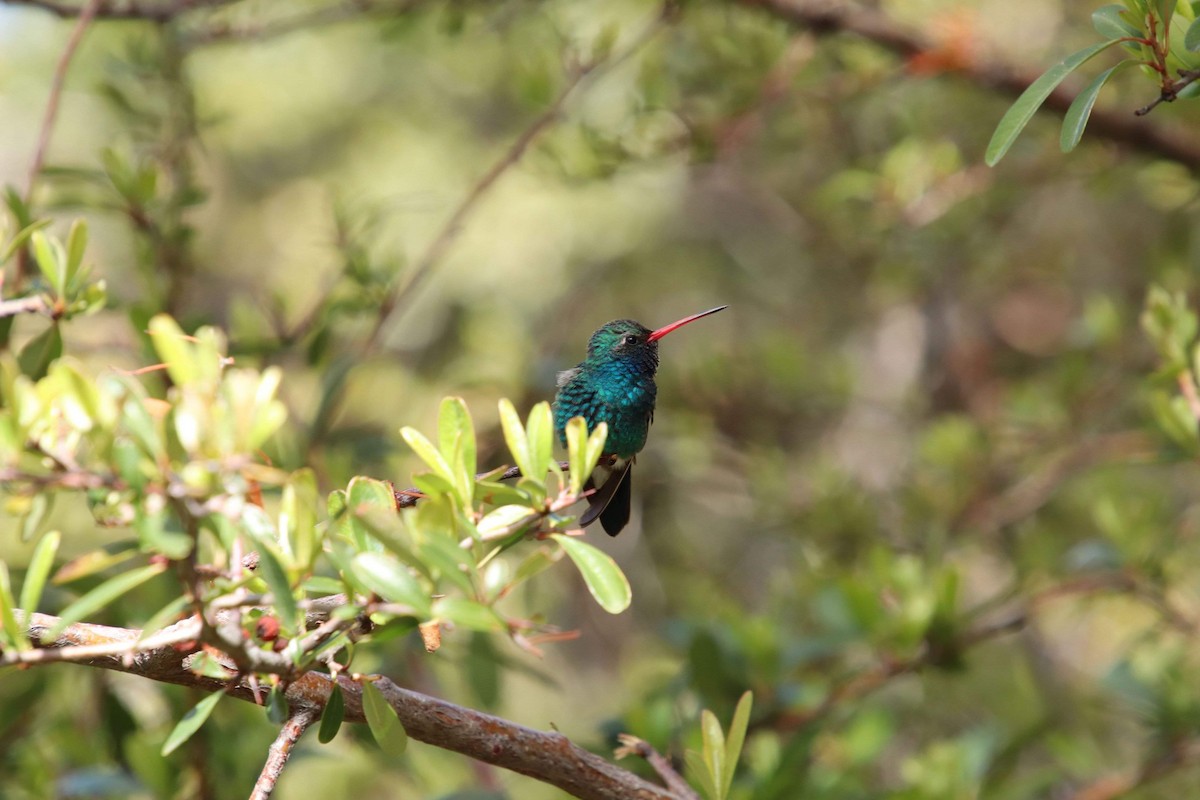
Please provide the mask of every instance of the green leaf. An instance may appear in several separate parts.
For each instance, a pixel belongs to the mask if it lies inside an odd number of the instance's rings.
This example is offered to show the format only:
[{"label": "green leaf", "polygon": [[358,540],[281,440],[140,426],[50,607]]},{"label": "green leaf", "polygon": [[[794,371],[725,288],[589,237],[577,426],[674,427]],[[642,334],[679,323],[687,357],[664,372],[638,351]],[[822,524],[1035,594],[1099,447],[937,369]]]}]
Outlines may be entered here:
[{"label": "green leaf", "polygon": [[275,725],[281,725],[287,720],[288,714],[288,705],[285,694],[281,684],[277,683],[271,687],[266,706],[268,720]]},{"label": "green leaf", "polygon": [[344,695],[339,685],[335,683],[323,710],[317,738],[321,744],[327,744],[335,738],[343,722],[345,713],[345,704]]},{"label": "green leaf", "polygon": [[127,561],[138,555],[137,544],[131,540],[111,544],[97,550],[80,555],[60,567],[51,580],[56,585],[66,584],[103,571]]},{"label": "green leaf", "polygon": [[214,692],[200,701],[187,712],[167,737],[160,754],[164,757],[170,754],[191,737],[204,723],[210,715],[217,702],[224,696],[224,692]]},{"label": "green leaf", "polygon": [[413,608],[416,613],[427,618],[430,613],[430,597],[405,565],[388,554],[380,553],[359,553],[353,557],[352,568],[356,577],[373,592],[389,601],[407,605]]},{"label": "green leaf", "polygon": [[601,421],[589,436],[586,421],[581,417],[575,417],[568,421],[565,431],[567,440],[568,462],[570,469],[570,491],[576,495],[581,494],[587,479],[595,468],[602,453],[607,435],[607,423]]},{"label": "green leaf", "polygon": [[363,692],[363,708],[372,734],[380,749],[390,756],[397,757],[403,755],[407,745],[407,734],[396,713],[373,682],[366,680],[362,681]]},{"label": "green leaf", "polygon": [[700,753],[693,750],[688,750],[685,755],[685,760],[687,764],[692,782],[698,785],[702,793],[711,800],[718,798],[718,791],[709,772],[708,767]]},{"label": "green leaf", "polygon": [[612,558],[598,549],[578,539],[555,533],[552,538],[557,541],[579,570],[590,592],[602,608],[609,613],[618,614],[628,608],[632,599],[631,587],[624,573]]},{"label": "green leaf", "polygon": [[517,465],[525,477],[540,481],[542,476],[535,476],[532,471],[533,460],[530,451],[528,438],[513,404],[506,398],[499,401],[500,420],[506,443]]},{"label": "green leaf", "polygon": [[497,632],[505,629],[505,623],[491,607],[463,597],[452,596],[438,599],[433,604],[432,617],[449,622],[466,629],[483,632]]},{"label": "green leaf", "polygon": [[273,547],[260,537],[256,537],[260,560],[257,572],[266,582],[271,592],[274,602],[273,607],[279,618],[281,625],[286,632],[294,634],[300,630],[300,614],[287,573]]},{"label": "green leaf", "polygon": [[526,427],[531,473],[527,476],[539,481],[544,481],[553,453],[553,416],[549,403],[543,401],[532,408],[529,414]]},{"label": "green leaf", "polygon": [[171,317],[165,314],[157,314],[149,321],[148,330],[152,344],[161,361],[166,364],[168,373],[172,381],[179,386],[187,385],[199,376],[200,370],[196,362],[194,350],[183,331]]},{"label": "green leaf", "polygon": [[315,474],[309,467],[293,472],[283,490],[280,506],[279,523],[282,540],[287,543],[300,571],[305,573],[310,569],[319,550],[320,533],[317,529],[317,510],[319,499]]},{"label": "green leaf", "polygon": [[183,595],[173,599],[153,615],[144,623],[142,633],[139,637],[139,642],[156,633],[179,619],[181,614],[192,604],[189,596]]},{"label": "green leaf", "polygon": [[447,397],[442,402],[439,414],[439,448],[444,457],[448,460],[455,477],[454,485],[464,506],[472,508],[474,504],[475,475],[477,466],[477,447],[473,424],[465,401],[458,397]]},{"label": "green leaf", "polygon": [[1091,18],[1094,29],[1105,39],[1119,39],[1125,37],[1142,37],[1142,32],[1128,22],[1124,16],[1125,6],[1119,5],[1106,5],[1094,11]]},{"label": "green leaf", "polygon": [[35,548],[23,582],[20,597],[20,607],[29,614],[36,611],[51,570],[56,553],[61,540],[61,533],[56,530],[43,535]]},{"label": "green leaf", "polygon": [[33,233],[46,227],[51,224],[52,220],[48,219],[42,219],[28,224],[12,238],[0,253],[0,264],[6,263],[28,240]]},{"label": "green leaf", "polygon": [[[7,646],[20,651],[30,650],[31,646],[25,633],[27,626],[19,624],[16,619],[13,595],[11,589],[10,576],[7,565],[4,561],[0,559],[0,618]],[[31,610],[25,609],[26,614],[32,613]]]},{"label": "green leaf", "polygon": [[58,297],[63,297],[65,290],[65,256],[58,242],[49,238],[46,234],[39,230],[33,232],[31,239],[36,263],[43,276]]},{"label": "green leaf", "polygon": [[520,505],[505,505],[491,511],[479,521],[478,528],[481,538],[487,540],[506,536],[526,525],[536,520],[539,516],[538,512],[526,506]]},{"label": "green leaf", "polygon": [[73,289],[73,285],[81,267],[88,241],[88,229],[86,221],[78,217],[72,224],[68,237],[65,270],[64,291],[69,292]]},{"label": "green leaf", "polygon": [[400,430],[402,436],[410,447],[435,474],[447,481],[453,486],[455,482],[454,473],[449,464],[435,446],[422,434],[414,428],[406,426]]},{"label": "green leaf", "polygon": [[[372,546],[370,537],[373,533],[370,526],[364,519],[375,519],[369,512],[378,511],[381,519],[385,514],[394,518],[396,514],[396,503],[394,493],[389,485],[381,481],[361,476],[357,476],[350,481],[345,497],[346,507],[348,514],[346,518],[352,538],[359,550],[369,550]],[[331,505],[330,518],[337,517]],[[331,504],[335,502],[335,496],[331,494],[329,500]]]},{"label": "green leaf", "polygon": [[723,776],[725,772],[725,739],[719,722],[714,714],[708,709],[704,709],[701,714],[701,729],[703,744],[703,759],[713,786],[716,788],[716,800],[724,800],[725,796],[723,789]]},{"label": "green leaf", "polygon": [[1065,153],[1071,152],[1078,144],[1082,136],[1099,93],[1105,84],[1114,73],[1121,68],[1136,63],[1132,61],[1122,61],[1100,74],[1078,94],[1065,114],[1061,130],[1060,141],[1061,150]]},{"label": "green leaf", "polygon": [[1045,72],[1029,86],[1007,111],[999,123],[986,150],[985,161],[990,167],[999,162],[1048,96],[1070,73],[1102,51],[1117,43],[1117,39],[1110,39],[1075,52]]},{"label": "green leaf", "polygon": [[47,492],[41,492],[30,499],[29,506],[21,521],[21,541],[28,541],[34,537],[52,506],[55,495]]},{"label": "green leaf", "polygon": [[721,786],[723,798],[728,796],[744,744],[745,737],[749,722],[753,699],[753,692],[747,691],[742,694],[737,704],[726,739],[725,748],[724,769]]},{"label": "green leaf", "polygon": [[68,627],[105,607],[142,584],[162,573],[167,569],[167,563],[155,563],[138,569],[120,573],[89,591],[68,606],[61,612],[59,620],[43,637],[44,640],[54,640]]},{"label": "green leaf", "polygon": [[1185,34],[1183,42],[1186,49],[1191,52],[1195,52],[1200,51],[1200,18],[1196,18],[1189,26]]},{"label": "green leaf", "polygon": [[18,356],[18,364],[22,373],[35,381],[39,380],[47,374],[50,364],[62,355],[63,345],[61,334],[58,323],[54,322],[40,334],[29,341],[21,350]]}]

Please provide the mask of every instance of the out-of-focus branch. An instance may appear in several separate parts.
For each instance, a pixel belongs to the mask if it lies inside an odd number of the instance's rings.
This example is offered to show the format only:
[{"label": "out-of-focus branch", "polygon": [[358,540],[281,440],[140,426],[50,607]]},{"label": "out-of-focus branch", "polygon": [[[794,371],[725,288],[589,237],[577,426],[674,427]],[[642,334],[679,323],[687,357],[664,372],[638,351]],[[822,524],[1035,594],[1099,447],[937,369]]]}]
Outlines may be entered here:
[{"label": "out-of-focus branch", "polygon": [[165,2],[153,2],[149,0],[102,0],[98,2],[76,3],[62,2],[58,0],[0,0],[7,5],[37,8],[64,18],[82,16],[87,5],[95,5],[95,17],[105,19],[145,20],[155,22],[167,22],[193,10],[229,5],[239,0],[169,0]]},{"label": "out-of-focus branch", "polygon": [[[582,800],[692,800],[688,796],[647,781],[574,744],[562,734],[535,730],[504,719],[403,688],[385,677],[374,680],[411,738],[549,783]],[[227,681],[196,674],[187,667],[198,647],[164,646],[146,651],[135,648],[142,631],[77,622],[43,647],[51,649],[109,646],[122,654],[109,652],[73,663],[129,673],[152,680],[220,692],[245,702],[256,702],[254,683],[249,676]],[[333,690],[333,679],[325,673],[305,672],[288,685],[285,697],[293,714],[308,710],[316,719]],[[345,722],[364,723],[361,683],[342,674],[337,680],[345,698]],[[30,641],[36,642],[59,621],[57,617],[31,613],[27,630]]]},{"label": "out-of-focus branch", "polygon": [[609,70],[631,58],[655,37],[678,14],[675,2],[668,0],[653,22],[622,50],[604,59],[578,64],[571,69],[567,81],[549,107],[528,126],[521,133],[471,188],[440,229],[414,266],[406,281],[395,286],[381,302],[375,323],[364,343],[363,351],[370,352],[378,345],[386,326],[396,311],[404,305],[433,269],[441,262],[469,217],[482,199],[503,175],[520,161],[532,143],[559,118],[567,101],[588,77],[602,70]]},{"label": "out-of-focus branch", "polygon": [[[928,58],[936,61],[942,50],[932,40],[902,25],[883,12],[841,0],[735,0],[742,5],[756,7],[786,22],[822,34],[845,32],[864,38],[906,59]],[[1200,170],[1200,142],[1193,138],[1185,138],[1139,119],[1130,113],[1095,108],[1088,124],[1089,134],[1101,136],[1121,145],[1153,156],[1177,161],[1194,171]],[[980,85],[1013,96],[1020,95],[1039,75],[992,59],[959,59],[949,71]],[[1074,100],[1075,92],[1061,87],[1050,94],[1043,107],[1064,115]]]}]

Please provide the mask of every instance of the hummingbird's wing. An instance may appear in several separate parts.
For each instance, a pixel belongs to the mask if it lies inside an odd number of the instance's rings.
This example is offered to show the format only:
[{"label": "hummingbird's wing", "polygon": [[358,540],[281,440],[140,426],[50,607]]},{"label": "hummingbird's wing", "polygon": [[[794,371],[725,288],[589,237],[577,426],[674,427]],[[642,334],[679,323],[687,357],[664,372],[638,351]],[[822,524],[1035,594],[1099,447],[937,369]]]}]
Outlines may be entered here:
[{"label": "hummingbird's wing", "polygon": [[[580,519],[580,527],[586,527],[599,518],[604,529],[610,536],[616,536],[627,524],[630,516],[631,498],[631,473],[632,459],[617,464],[609,473],[607,479],[598,487],[597,491],[587,497],[589,506]],[[601,468],[597,468],[588,482],[588,488],[595,486],[594,480],[601,474]]]},{"label": "hummingbird's wing", "polygon": [[581,367],[575,367],[570,369],[559,371],[556,376],[556,388],[562,388],[577,376],[581,371]]}]

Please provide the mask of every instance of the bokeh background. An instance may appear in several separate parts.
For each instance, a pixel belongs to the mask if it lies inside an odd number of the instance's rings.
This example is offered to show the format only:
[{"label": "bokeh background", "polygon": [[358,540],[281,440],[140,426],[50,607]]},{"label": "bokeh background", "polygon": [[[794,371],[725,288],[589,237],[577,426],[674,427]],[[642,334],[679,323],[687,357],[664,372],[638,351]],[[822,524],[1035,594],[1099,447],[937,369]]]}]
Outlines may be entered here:
[{"label": "bokeh background", "polygon": [[[165,307],[185,324],[223,326],[239,363],[283,365],[290,425],[268,455],[284,467],[314,466],[326,491],[361,473],[405,484],[418,463],[397,435],[402,424],[432,430],[441,396],[466,397],[480,431],[482,463],[505,463],[495,401],[508,396],[522,409],[553,396],[555,372],[578,362],[593,328],[627,316],[653,327],[719,303],[731,308],[663,341],[656,422],[636,468],[634,524],[615,541],[588,534],[620,562],[635,588],[631,610],[606,616],[568,568],[511,601],[582,635],[533,657],[502,639],[464,638],[427,657],[415,641],[395,642],[374,665],[404,683],[605,749],[616,731],[631,730],[674,754],[696,744],[695,715],[706,706],[726,720],[740,691],[753,688],[757,706],[738,798],[1103,798],[1106,785],[1148,799],[1200,792],[1200,689],[1195,631],[1200,609],[1195,461],[1163,438],[1153,421],[1156,357],[1137,322],[1150,283],[1190,290],[1198,257],[1196,164],[1095,133],[1064,157],[1054,115],[1037,118],[997,169],[981,164],[988,138],[1012,98],[960,70],[962,62],[1007,64],[1031,76],[1097,37],[1087,21],[1095,4],[1065,0],[893,0],[864,4],[864,13],[928,42],[927,58],[905,59],[865,37],[797,24],[772,3],[685,2],[666,23],[653,2],[264,2],[206,3],[168,23],[98,19],[73,59],[33,205],[37,212],[90,221],[94,270],[108,280],[110,309],[67,328],[67,347],[95,369],[151,363],[141,331],[150,312]],[[194,698],[168,688],[66,666],[6,675],[0,683],[0,795],[241,797],[274,733],[262,712],[225,703],[187,752],[160,762],[161,739]],[[556,798],[556,791],[419,745],[393,764],[349,733],[324,748],[308,741],[280,784],[280,797]],[[0,181],[24,191],[54,68],[74,25],[34,3],[0,3]],[[1153,83],[1130,69],[1101,95],[1102,112],[1125,116],[1157,95]],[[69,554],[108,542],[84,507],[54,509]],[[1184,102],[1159,108],[1140,123],[1199,146],[1197,110]],[[517,160],[504,157],[574,79],[574,68],[597,62]],[[451,214],[478,188],[485,189],[435,261],[423,261]],[[422,271],[373,340],[380,300]],[[29,552],[14,533],[0,535],[0,557],[19,565]],[[17,341],[39,330],[22,319]],[[494,185],[480,180],[504,161]]]}]

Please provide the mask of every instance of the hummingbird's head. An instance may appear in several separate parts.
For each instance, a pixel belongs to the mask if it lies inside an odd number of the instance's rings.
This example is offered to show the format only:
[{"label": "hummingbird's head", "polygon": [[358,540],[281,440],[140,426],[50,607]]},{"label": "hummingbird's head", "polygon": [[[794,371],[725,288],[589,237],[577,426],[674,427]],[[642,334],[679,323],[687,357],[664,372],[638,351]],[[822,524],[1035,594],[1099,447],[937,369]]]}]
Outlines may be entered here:
[{"label": "hummingbird's head", "polygon": [[658,366],[658,341],[651,338],[652,331],[636,321],[625,319],[608,322],[594,333],[588,343],[588,360],[605,360],[609,359],[630,360],[647,363],[652,369]]}]

